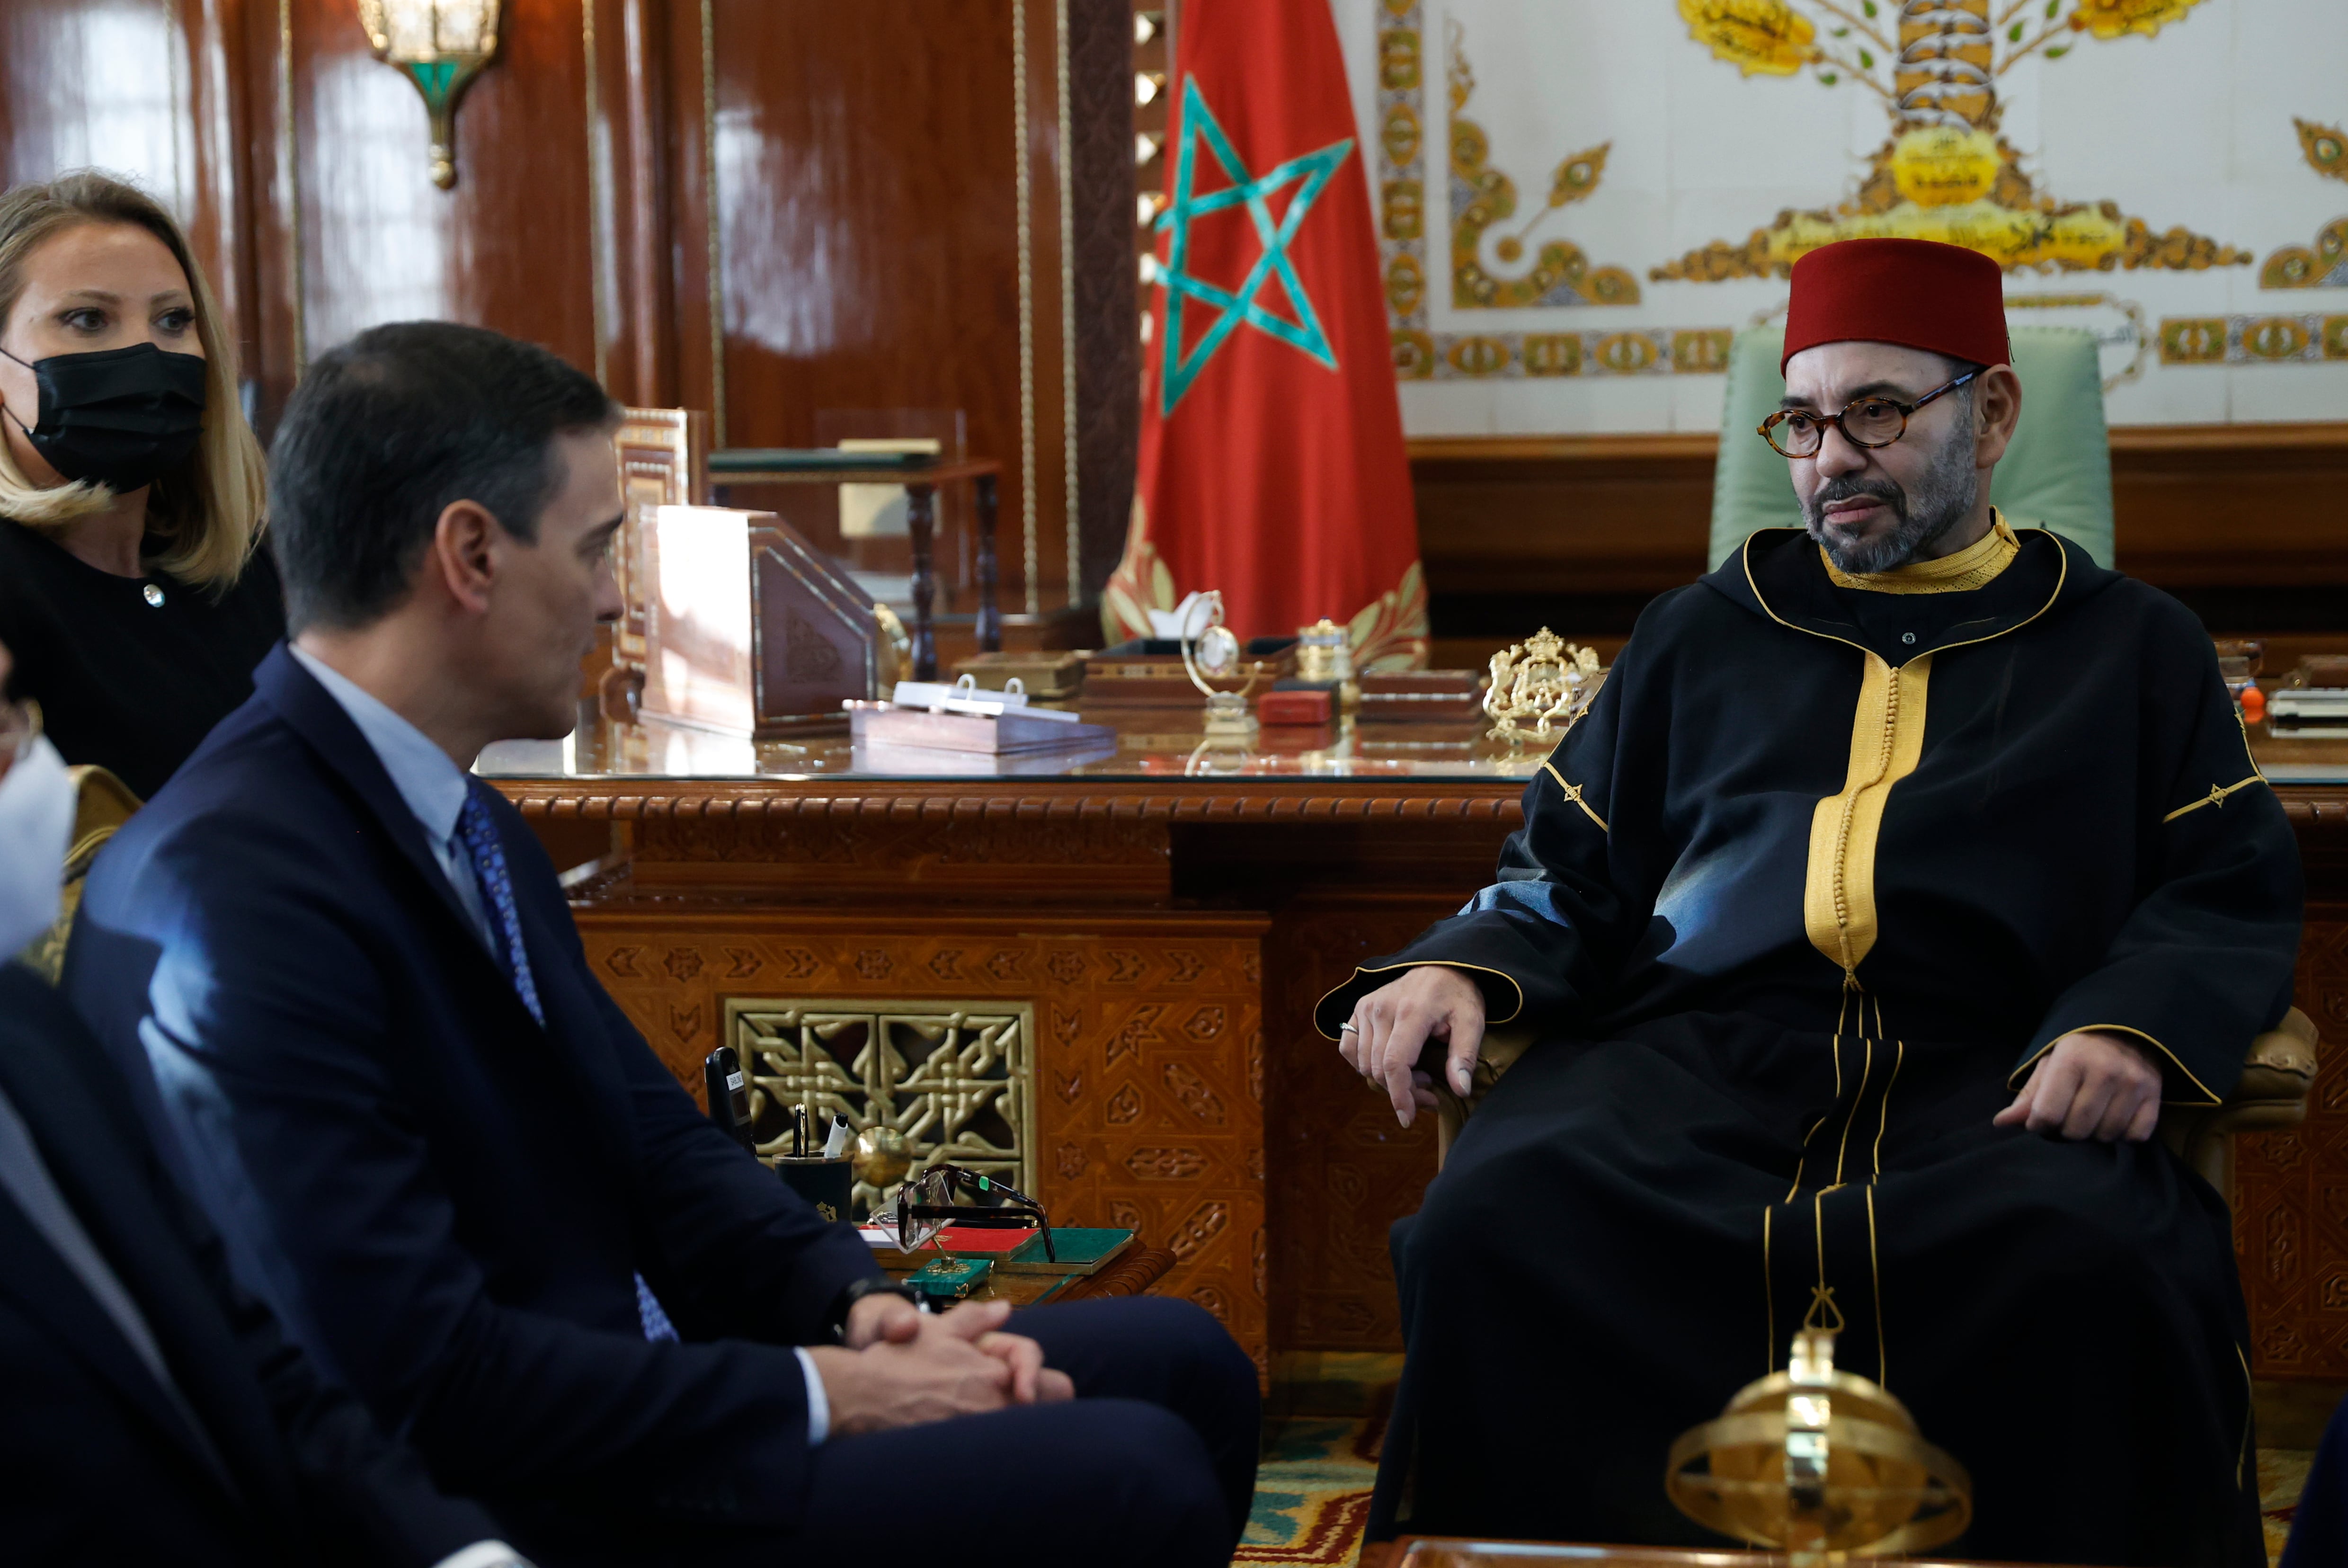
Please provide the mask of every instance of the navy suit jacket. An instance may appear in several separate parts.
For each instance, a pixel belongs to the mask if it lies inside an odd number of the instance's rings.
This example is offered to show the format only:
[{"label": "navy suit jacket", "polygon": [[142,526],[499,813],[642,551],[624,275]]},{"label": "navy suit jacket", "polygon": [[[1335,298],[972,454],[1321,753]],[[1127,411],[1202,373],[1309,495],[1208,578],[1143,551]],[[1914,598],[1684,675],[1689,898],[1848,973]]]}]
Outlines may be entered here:
[{"label": "navy suit jacket", "polygon": [[0,1081],[67,1202],[143,1315],[209,1449],[69,1267],[5,1192],[0,1196],[0,1555],[12,1564],[168,1563],[178,1568],[283,1568],[330,1563],[419,1568],[498,1532],[480,1509],[438,1495],[416,1456],[386,1439],[355,1398],[321,1378],[308,1358],[283,1339],[269,1309],[234,1284],[217,1236],[167,1175],[129,1103],[124,1084],[64,1000],[21,965],[0,964]]},{"label": "navy suit jacket", "polygon": [[[457,901],[414,816],[340,705],[280,645],[256,671],[256,691],[109,843],[90,875],[69,948],[64,988],[118,1062],[140,1075],[141,1107],[229,1242],[238,1271],[270,1298],[293,1332],[421,1451],[442,1485],[486,1501],[517,1545],[546,1563],[698,1561],[765,1553],[798,1515],[808,1464],[806,1384],[790,1345],[819,1343],[844,1286],[878,1270],[853,1231],[826,1223],[704,1116],[590,973],[553,867],[519,815],[499,799],[494,811],[546,1024],[536,1022]],[[685,1340],[646,1343],[632,1280],[642,1271]]]}]

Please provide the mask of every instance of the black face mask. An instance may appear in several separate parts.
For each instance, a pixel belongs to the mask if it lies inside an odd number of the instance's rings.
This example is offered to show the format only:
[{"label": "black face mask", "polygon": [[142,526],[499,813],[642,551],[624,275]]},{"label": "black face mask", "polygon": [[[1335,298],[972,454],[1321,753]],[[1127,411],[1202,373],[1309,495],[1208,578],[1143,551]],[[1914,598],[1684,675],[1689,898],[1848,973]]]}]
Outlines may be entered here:
[{"label": "black face mask", "polygon": [[38,423],[25,431],[35,449],[66,480],[100,482],[120,494],[142,488],[186,462],[200,438],[206,398],[206,362],[199,356],[164,352],[150,343],[118,349],[54,356],[29,364],[1,349],[0,354],[35,372],[39,391]]}]

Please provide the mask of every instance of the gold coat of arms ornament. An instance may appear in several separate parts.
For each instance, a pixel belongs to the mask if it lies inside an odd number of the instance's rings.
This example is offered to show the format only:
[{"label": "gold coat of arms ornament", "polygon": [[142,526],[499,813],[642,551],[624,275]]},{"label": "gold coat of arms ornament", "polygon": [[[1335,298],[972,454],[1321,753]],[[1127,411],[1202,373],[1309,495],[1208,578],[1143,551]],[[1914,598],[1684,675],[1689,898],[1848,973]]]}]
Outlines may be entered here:
[{"label": "gold coat of arms ornament", "polygon": [[1840,1563],[1847,1553],[1872,1556],[1917,1551],[1945,1543],[1962,1532],[1972,1519],[1972,1482],[1959,1462],[1924,1440],[1906,1407],[1879,1384],[1833,1367],[1834,1329],[1807,1326],[1795,1335],[1787,1368],[1741,1388],[1717,1419],[1688,1430],[1672,1446],[1665,1483],[1674,1505],[1704,1526],[1756,1545],[1788,1551],[1795,1564]]},{"label": "gold coat of arms ornament", "polygon": [[1605,674],[1593,649],[1566,643],[1544,626],[1533,637],[1494,655],[1489,665],[1490,682],[1483,701],[1484,712],[1496,720],[1488,738],[1517,744],[1555,741],[1584,712],[1602,684]]}]

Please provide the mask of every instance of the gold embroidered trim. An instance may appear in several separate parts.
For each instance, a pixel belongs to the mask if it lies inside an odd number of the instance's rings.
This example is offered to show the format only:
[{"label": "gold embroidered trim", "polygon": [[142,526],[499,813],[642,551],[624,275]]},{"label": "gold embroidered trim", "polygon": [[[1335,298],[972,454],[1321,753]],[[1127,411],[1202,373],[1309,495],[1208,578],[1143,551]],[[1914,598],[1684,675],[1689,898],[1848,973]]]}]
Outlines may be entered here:
[{"label": "gold embroidered trim", "polygon": [[[2165,1045],[2142,1030],[2127,1025],[2113,1023],[2079,1025],[2065,1031],[2065,1035],[2084,1032],[2101,1031],[2128,1035],[2145,1042],[2165,1057],[2187,1080],[2205,1097],[2202,1101],[2164,1099],[2164,1104],[2216,1106],[2222,1103],[2222,1099],[2210,1091]],[[2048,1042],[2008,1075],[2006,1088],[2018,1092],[2023,1079],[2063,1036]]]},{"label": "gold embroidered trim", "polygon": [[2259,767],[2247,735],[2247,727],[2240,708],[2237,704],[2233,709],[2237,722],[2238,733],[2243,744],[2246,762],[2255,775],[2263,782],[2264,777],[2262,769]]},{"label": "gold embroidered trim", "polygon": [[[1798,1194],[1807,1165],[1807,1150],[1815,1136],[1830,1118],[1833,1106],[1839,1102],[1841,1092],[1840,1043],[1843,1037],[1843,1021],[1849,1011],[1852,991],[1847,986],[1843,992],[1835,1032],[1830,1040],[1830,1057],[1835,1075],[1834,1091],[1828,1109],[1812,1125],[1805,1135],[1792,1183],[1784,1202],[1790,1204]],[[1860,1026],[1864,1030],[1864,1013],[1862,1009]]]},{"label": "gold embroidered trim", "polygon": [[2205,806],[2222,806],[2227,797],[2243,789],[2266,782],[2260,775],[2254,772],[2251,776],[2223,787],[2213,785],[2208,794],[2167,814],[2163,819],[2164,824]]},{"label": "gold embroidered trim", "polygon": [[2018,538],[1993,510],[1992,530],[1973,544],[1943,558],[1913,562],[1882,573],[1851,573],[1841,571],[1820,545],[1820,556],[1831,581],[1840,587],[1895,594],[1920,594],[1972,591],[1983,587],[2004,572],[2019,554]]},{"label": "gold embroidered trim", "polygon": [[1505,972],[1468,964],[1437,960],[1387,965],[1373,968],[1356,967],[1354,975],[1324,994],[1315,1004],[1313,1011],[1316,1031],[1322,1033],[1324,1038],[1338,1039],[1340,1036],[1331,1035],[1317,1023],[1320,1005],[1363,975],[1389,973],[1429,966],[1444,967],[1497,975],[1508,982],[1517,996],[1516,1006],[1505,1017],[1486,1019],[1487,1027],[1509,1024],[1520,1015],[1524,1007],[1524,999],[1521,985]]},{"label": "gold embroidered trim", "polygon": [[1610,831],[1607,822],[1588,804],[1581,788],[1566,781],[1551,763],[1544,761],[1542,768],[1556,782],[1567,799],[1578,806],[1602,832]]},{"label": "gold embroidered trim", "polygon": [[1855,971],[1869,952],[1879,934],[1873,875],[1881,820],[1890,789],[1914,771],[1921,761],[1931,654],[1921,655],[1894,671],[1879,655],[1866,651],[1861,688],[1855,709],[1847,782],[1841,791],[1820,800],[1814,813],[1804,897],[1805,929],[1813,945],[1845,972],[1848,985],[1857,985]]},{"label": "gold embroidered trim", "polygon": [[1868,1084],[1871,1079],[1873,1038],[1869,1037],[1862,1039],[1864,1050],[1861,1077],[1852,1098],[1852,1106],[1847,1114],[1845,1127],[1838,1141],[1833,1187],[1845,1185],[1844,1177],[1849,1136],[1863,1103]]},{"label": "gold embroidered trim", "polygon": [[[2068,555],[2057,545],[2058,579],[2045,602],[2039,608],[2013,625],[1962,642],[1944,645],[1933,652],[1944,652],[1993,640],[2019,630],[2041,617],[2058,602],[2067,579]],[[1755,600],[1774,621],[1791,629],[1868,652],[1863,645],[1849,639],[1793,624],[1777,614],[1760,592],[1751,572],[1750,554],[1752,542],[1766,529],[1750,534],[1740,550],[1739,560]],[[2050,531],[2039,528],[2033,531],[2052,536]]]},{"label": "gold embroidered trim", "polygon": [[2245,1379],[2246,1405],[2242,1436],[2238,1453],[2236,1478],[2238,1491],[2243,1487],[2250,1445],[2256,1396],[2254,1384],[2245,1354],[2238,1343],[2234,1345]]},{"label": "gold embroidered trim", "polygon": [[1872,1296],[1875,1309],[1879,1355],[1879,1386],[1888,1387],[1888,1347],[1886,1344],[1880,1285],[1879,1251],[1878,1243],[1876,1217],[1872,1193],[1874,1184],[1871,1181],[1864,1189],[1868,1212]]}]

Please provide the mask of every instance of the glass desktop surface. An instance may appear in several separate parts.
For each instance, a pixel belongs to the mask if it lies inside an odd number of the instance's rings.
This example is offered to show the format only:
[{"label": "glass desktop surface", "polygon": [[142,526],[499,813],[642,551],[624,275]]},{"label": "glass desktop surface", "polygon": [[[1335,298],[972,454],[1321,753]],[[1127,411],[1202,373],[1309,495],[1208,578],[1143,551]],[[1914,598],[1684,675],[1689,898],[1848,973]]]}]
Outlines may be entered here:
[{"label": "glass desktop surface", "polygon": [[1514,747],[1488,740],[1432,739],[1419,726],[1263,727],[1251,740],[1210,739],[1200,732],[1200,715],[1184,708],[1158,715],[1078,713],[1082,720],[1115,729],[1113,740],[1069,749],[1000,757],[931,747],[854,747],[846,731],[768,742],[660,722],[587,725],[560,741],[501,741],[483,750],[474,772],[489,779],[628,782],[652,779],[916,781],[968,778],[1135,782],[1191,778],[1262,779],[1522,783],[1539,770],[1553,742]]},{"label": "glass desktop surface", "polygon": [[2348,724],[2279,726],[2272,720],[2246,726],[2255,760],[2269,781],[2276,786],[2348,784]]},{"label": "glass desktop surface", "polygon": [[[1113,743],[1066,750],[1001,757],[921,747],[856,748],[844,732],[768,742],[659,722],[587,725],[562,740],[499,742],[484,750],[474,770],[488,779],[623,782],[664,779],[890,782],[989,778],[1139,782],[1187,778],[1267,780],[1520,783],[1530,779],[1549,755],[1551,744],[1427,738],[1427,729],[1408,725],[1308,728],[1264,726],[1251,741],[1210,739],[1200,732],[1198,714],[1169,708],[1162,716],[1079,714],[1116,730]],[[2254,756],[2269,780],[2279,786],[2348,785],[2348,725],[2281,728],[2262,723],[2247,727]]]}]

